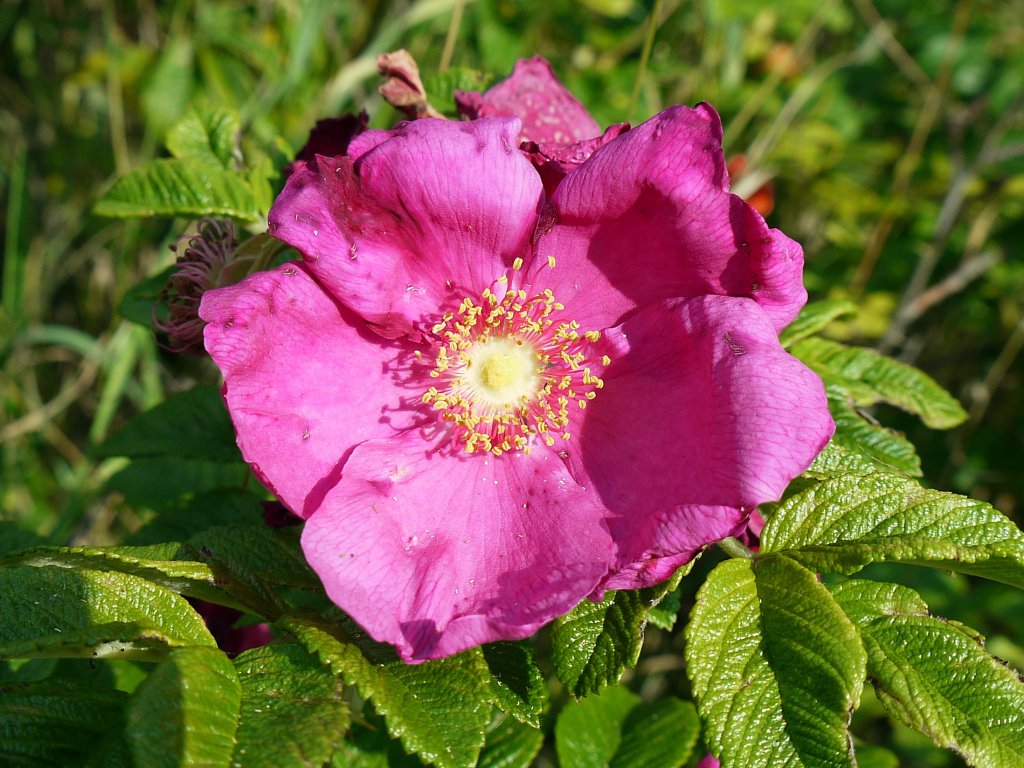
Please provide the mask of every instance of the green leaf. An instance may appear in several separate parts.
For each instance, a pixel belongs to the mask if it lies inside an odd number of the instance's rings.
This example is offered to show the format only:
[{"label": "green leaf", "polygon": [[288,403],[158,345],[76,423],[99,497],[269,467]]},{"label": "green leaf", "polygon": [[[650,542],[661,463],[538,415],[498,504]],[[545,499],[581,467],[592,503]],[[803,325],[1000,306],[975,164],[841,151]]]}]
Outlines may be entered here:
[{"label": "green leaf", "polygon": [[128,321],[141,325],[147,328],[153,328],[154,310],[158,320],[165,321],[168,313],[167,308],[161,302],[161,294],[169,279],[175,270],[176,266],[172,265],[134,285],[125,292],[118,309],[119,314]]},{"label": "green leaf", "polygon": [[865,406],[881,402],[890,403],[918,416],[930,427],[940,429],[955,427],[966,419],[967,415],[959,403],[930,377],[922,371],[865,348],[852,347],[817,337],[800,340],[790,350],[823,378],[827,385],[837,385],[847,392],[858,405]]},{"label": "green leaf", "polygon": [[795,320],[779,334],[780,342],[784,348],[789,348],[795,343],[820,331],[835,319],[847,315],[855,314],[858,306],[847,300],[830,299],[814,302],[806,305]]},{"label": "green leaf", "polygon": [[166,217],[183,216],[195,218],[203,216],[224,216],[243,221],[259,221],[263,215],[247,180],[239,174],[193,158],[185,159],[156,159],[121,177],[94,206],[93,213],[102,216],[121,218],[162,216]]},{"label": "green leaf", "polygon": [[492,700],[498,707],[518,720],[536,727],[540,725],[539,717],[547,701],[547,690],[543,674],[538,667],[534,648],[528,641],[492,643],[482,646],[483,657],[490,671]]},{"label": "green leaf", "polygon": [[330,759],[349,726],[348,708],[342,698],[342,683],[321,665],[319,661],[298,644],[277,643],[248,651],[238,656],[234,662],[241,684],[241,711],[232,766],[239,768],[321,766]]},{"label": "green leaf", "polygon": [[184,458],[229,462],[241,461],[232,424],[217,386],[197,386],[183,392],[173,395],[162,403],[138,416],[110,436],[96,451],[99,456],[125,456],[133,458],[169,455]]},{"label": "green leaf", "polygon": [[813,573],[787,558],[772,555],[751,561],[739,558],[717,565],[699,592],[687,631],[686,657],[692,685],[705,726],[704,740],[727,768],[773,768],[781,765],[814,768],[853,766],[853,747],[848,731],[851,714],[858,704],[865,673],[865,655],[854,626]]},{"label": "green leaf", "polygon": [[448,115],[453,116],[457,114],[454,98],[456,90],[471,91],[481,91],[485,89],[493,78],[487,73],[474,69],[462,67],[453,67],[443,72],[437,72],[427,75],[424,80],[424,85],[428,98],[436,109]]},{"label": "green leaf", "polygon": [[141,545],[172,541],[184,541],[210,528],[231,525],[263,526],[263,509],[259,498],[235,489],[217,489],[197,494],[180,506],[160,512],[147,524],[126,539],[127,543]]},{"label": "green leaf", "polygon": [[170,543],[157,548],[145,547],[43,547],[12,555],[0,561],[0,566],[22,565],[27,566],[54,566],[69,569],[82,569],[129,574],[159,585],[173,592],[213,602],[224,603],[243,610],[245,606],[228,599],[213,570],[204,563],[177,559],[181,545]]},{"label": "green leaf", "polygon": [[556,747],[560,768],[602,768],[609,765],[622,739],[621,728],[628,714],[640,701],[637,695],[624,688],[610,686],[577,702],[568,702],[558,717],[555,728]]},{"label": "green leaf", "polygon": [[406,753],[399,741],[389,738],[384,720],[370,711],[365,718],[356,720],[345,739],[333,756],[331,765],[335,768],[423,768],[424,763],[414,756]]},{"label": "green leaf", "polygon": [[241,687],[234,666],[220,650],[208,648],[184,648],[173,651],[138,687],[128,703],[126,737],[135,764],[149,768],[177,768],[184,765],[227,766],[233,754],[241,700]]},{"label": "green leaf", "polygon": [[571,611],[554,622],[551,636],[553,661],[557,675],[573,696],[582,697],[598,691],[605,686],[616,683],[625,669],[636,664],[642,645],[649,612],[675,587],[692,566],[692,561],[665,582],[642,590],[608,591],[600,602],[584,600]]},{"label": "green leaf", "polygon": [[924,488],[908,478],[886,474],[838,477],[812,486],[781,503],[766,524],[761,537],[761,552],[783,552],[812,570],[850,574],[872,562],[889,561],[906,562],[974,574],[1024,588],[1024,537],[1011,521],[984,502]]},{"label": "green leaf", "polygon": [[121,731],[124,706],[128,696],[120,691],[73,684],[65,681],[47,680],[41,682],[0,687],[0,763],[5,766],[34,765],[80,765],[108,733]]},{"label": "green leaf", "polygon": [[48,567],[0,567],[0,658],[51,657],[128,658],[149,659],[162,658],[171,647],[192,645],[215,646],[214,641],[201,618],[184,599],[164,588],[135,576],[86,570]]},{"label": "green leaf", "polygon": [[206,103],[200,103],[192,107],[186,114],[184,118],[169,128],[166,144],[171,154],[180,159],[195,159],[214,166],[230,170],[236,166],[238,141],[241,125],[237,115],[226,108]]},{"label": "green leaf", "polygon": [[623,688],[608,687],[599,694],[590,696],[579,702],[569,702],[561,713],[556,724],[556,747],[561,768],[677,768],[687,761],[696,743],[699,730],[699,720],[692,704],[670,696],[651,703],[642,703],[637,695]]},{"label": "green leaf", "polygon": [[541,730],[519,722],[511,718],[506,718],[488,731],[485,744],[478,763],[479,768],[529,768],[544,744],[544,735]]},{"label": "green leaf", "polygon": [[142,507],[157,510],[164,510],[177,506],[183,498],[222,489],[241,488],[251,472],[248,466],[241,462],[225,462],[183,458],[172,456],[151,456],[136,458],[126,467],[109,478],[104,487],[105,491],[116,491],[123,495],[127,504],[134,507]]},{"label": "green leaf", "polygon": [[[866,471],[898,471],[915,477],[921,475],[920,460],[913,445],[900,434],[871,421],[856,410],[848,398],[835,388],[829,388],[829,408],[836,424],[836,433],[829,444],[845,455],[847,468],[844,473],[841,467],[834,466],[831,475]],[[831,456],[817,459],[808,471],[822,473],[836,455],[834,451]]]},{"label": "green leaf", "polygon": [[895,718],[929,736],[938,746],[953,749],[972,766],[1024,767],[1024,687],[1018,674],[988,654],[978,635],[968,628],[923,614],[924,602],[910,589],[853,579],[840,585],[833,591],[838,602],[858,624],[867,652],[867,669],[880,701]]},{"label": "green leaf", "polygon": [[[362,697],[369,700],[377,712],[386,719],[388,733],[400,740],[406,749],[417,754],[425,761],[444,768],[475,766],[484,740],[486,726],[490,718],[490,677],[481,652],[474,650],[444,659],[408,666],[390,654],[391,660],[374,663],[339,624],[329,624],[309,612],[297,612],[281,618],[277,626],[293,635],[335,673],[341,675],[347,684],[355,686]],[[381,649],[366,648],[373,657],[383,656]]]}]

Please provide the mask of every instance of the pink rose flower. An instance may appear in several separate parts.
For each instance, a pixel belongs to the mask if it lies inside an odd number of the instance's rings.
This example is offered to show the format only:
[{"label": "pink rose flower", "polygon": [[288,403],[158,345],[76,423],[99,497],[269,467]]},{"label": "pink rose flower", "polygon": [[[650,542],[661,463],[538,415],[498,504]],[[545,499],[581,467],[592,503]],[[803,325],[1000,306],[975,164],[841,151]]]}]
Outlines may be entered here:
[{"label": "pink rose flower", "polygon": [[463,123],[428,119],[354,137],[345,156],[318,156],[292,174],[269,215],[272,234],[297,248],[304,258],[203,296],[207,349],[224,374],[226,399],[244,456],[264,483],[305,522],[301,546],[332,600],[379,640],[393,644],[407,662],[445,656],[481,643],[526,637],[588,596],[659,583],[711,542],[742,532],[757,503],[778,499],[791,479],[805,469],[833,432],[822,383],[780,347],[777,335],[805,303],[801,249],[728,190],[718,115],[708,106],[671,108],[603,145],[546,194],[539,173],[518,149],[523,123],[515,117],[487,117]]}]

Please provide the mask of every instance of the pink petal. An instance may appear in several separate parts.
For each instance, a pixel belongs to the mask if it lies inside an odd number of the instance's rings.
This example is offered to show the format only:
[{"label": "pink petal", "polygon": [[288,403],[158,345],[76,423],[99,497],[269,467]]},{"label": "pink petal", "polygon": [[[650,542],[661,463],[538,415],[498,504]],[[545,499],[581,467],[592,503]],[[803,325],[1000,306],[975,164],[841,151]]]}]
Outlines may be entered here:
[{"label": "pink petal", "polygon": [[728,193],[728,181],[721,146],[721,125],[717,114],[706,104],[693,109],[673,106],[598,149],[588,161],[565,177],[554,194],[541,231],[534,269],[542,269],[546,256],[555,255],[558,266],[545,280],[564,304],[587,305],[576,318],[587,327],[606,327],[616,323],[635,308],[667,297],[712,294],[751,297],[766,311],[778,331],[792,321],[807,298],[802,282],[803,257],[800,246],[777,230],[769,230],[760,215],[743,200]]},{"label": "pink petal", "polygon": [[272,491],[296,514],[307,518],[338,479],[343,460],[356,444],[408,427],[416,412],[398,407],[409,394],[395,380],[391,365],[401,350],[394,344],[360,329],[361,321],[330,298],[299,263],[290,263],[274,271],[256,273],[238,284],[205,293],[199,314],[208,322],[205,331],[206,347],[225,378],[224,396],[232,417],[243,456]]},{"label": "pink petal", "polygon": [[584,107],[556,77],[549,63],[537,55],[533,59],[517,61],[511,76],[483,93],[456,91],[456,102],[460,113],[472,119],[496,115],[516,116],[522,119],[521,139],[542,143],[570,144],[599,136],[601,129]]},{"label": "pink petal", "polygon": [[612,552],[600,501],[573,481],[560,460],[541,446],[529,454],[507,454],[497,461],[493,456],[453,454],[430,445],[414,430],[391,439],[372,441],[357,447],[345,466],[343,478],[306,525],[301,541],[306,557],[323,582],[329,596],[376,639],[394,644],[407,662],[442,657],[487,641],[524,638],[586,597],[606,573]]},{"label": "pink petal", "polygon": [[565,175],[586,161],[599,148],[630,129],[629,123],[621,123],[609,126],[601,136],[570,144],[548,143],[538,144],[530,142],[524,144],[521,148],[537,169],[543,179],[546,193],[551,196]]},{"label": "pink petal", "polygon": [[404,335],[452,300],[487,286],[528,249],[542,195],[540,178],[516,148],[519,121],[505,117],[462,123],[431,119],[408,123],[384,137],[373,131],[358,137],[351,148],[359,151],[358,159],[320,157],[292,175],[270,211],[270,233],[300,250],[313,273],[328,291],[390,338]]},{"label": "pink petal", "polygon": [[594,486],[611,513],[610,528],[619,549],[617,567],[624,572],[609,577],[603,588],[632,588],[657,582],[707,544],[742,532],[755,505],[779,498],[790,481],[807,467],[834,432],[821,380],[781,348],[769,317],[752,300],[728,297],[707,296],[693,299],[673,299],[643,309],[619,327],[603,332],[612,362],[603,375],[605,386],[585,412],[579,443],[573,445],[568,458],[574,475],[583,486]]}]

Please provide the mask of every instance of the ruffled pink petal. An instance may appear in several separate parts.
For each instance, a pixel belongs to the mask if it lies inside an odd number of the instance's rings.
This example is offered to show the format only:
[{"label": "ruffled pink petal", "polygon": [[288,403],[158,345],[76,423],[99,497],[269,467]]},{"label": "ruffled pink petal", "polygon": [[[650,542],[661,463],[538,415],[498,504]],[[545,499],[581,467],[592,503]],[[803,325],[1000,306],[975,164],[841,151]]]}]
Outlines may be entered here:
[{"label": "ruffled pink petal", "polygon": [[748,299],[708,296],[691,299],[672,299],[643,309],[620,326],[602,333],[613,363],[603,372],[605,386],[586,410],[579,441],[570,448],[569,467],[582,486],[593,485],[612,514],[609,524],[618,549],[616,566],[602,588],[635,588],[660,581],[707,544],[742,532],[755,505],[779,498],[790,481],[807,467],[835,431],[821,380],[811,371],[781,348],[771,321],[760,307]]},{"label": "ruffled pink petal", "polygon": [[549,63],[540,56],[530,59],[517,61],[511,76],[483,93],[457,91],[455,97],[457,106],[461,114],[472,119],[496,115],[516,116],[522,119],[521,139],[541,143],[570,144],[599,136],[601,129],[584,107],[557,78]]},{"label": "ruffled pink petal", "polygon": [[594,493],[576,485],[557,456],[540,447],[529,454],[495,457],[455,455],[428,445],[415,430],[394,438],[368,442],[356,448],[344,469],[343,478],[304,527],[302,544],[306,557],[323,582],[329,596],[376,639],[395,645],[404,659],[412,662],[445,656],[485,642],[526,637],[588,595],[606,573],[613,549],[603,519],[604,509]]},{"label": "ruffled pink petal", "polygon": [[534,269],[542,269],[546,256],[555,256],[558,267],[544,279],[563,303],[581,308],[576,318],[587,327],[606,327],[621,321],[633,309],[664,298],[713,294],[751,297],[763,308],[779,331],[793,320],[807,298],[802,281],[803,258],[800,246],[777,230],[769,230],[762,217],[743,200],[728,193],[728,179],[721,147],[721,122],[712,108],[702,104],[695,108],[671,107],[605,145],[560,183],[542,223]]},{"label": "ruffled pink petal", "polygon": [[357,138],[351,149],[359,150],[358,159],[320,157],[292,175],[269,213],[270,233],[299,250],[313,273],[329,292],[365,319],[379,334],[391,338],[404,335],[453,299],[486,286],[528,250],[543,192],[539,177],[516,147],[520,122],[512,118],[496,118],[465,123],[428,119],[409,123],[383,137],[374,131]]},{"label": "ruffled pink petal", "polygon": [[597,149],[630,129],[629,123],[621,123],[610,126],[601,136],[570,144],[548,143],[537,144],[532,142],[524,143],[521,148],[537,169],[543,181],[546,193],[551,196],[565,175],[586,161]]},{"label": "ruffled pink petal", "polygon": [[269,272],[259,272],[232,286],[205,293],[199,313],[206,322],[205,346],[225,378],[224,397],[232,417],[243,456],[272,491],[296,514],[307,518],[338,479],[343,460],[356,444],[409,427],[417,417],[418,393],[403,389],[394,370],[395,361],[402,359],[400,347],[360,328],[362,322],[327,295],[301,263],[291,263]]}]

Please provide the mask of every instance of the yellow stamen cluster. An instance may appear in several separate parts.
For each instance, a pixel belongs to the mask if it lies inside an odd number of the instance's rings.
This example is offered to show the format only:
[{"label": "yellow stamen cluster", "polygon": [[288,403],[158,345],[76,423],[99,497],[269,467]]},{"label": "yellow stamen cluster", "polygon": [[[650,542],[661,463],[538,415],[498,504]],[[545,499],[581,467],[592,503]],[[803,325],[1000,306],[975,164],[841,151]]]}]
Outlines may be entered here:
[{"label": "yellow stamen cluster", "polygon": [[[435,339],[433,368],[428,375],[438,381],[425,392],[421,400],[456,427],[456,438],[468,453],[489,452],[497,456],[510,451],[528,452],[534,434],[551,447],[557,438],[570,440],[571,408],[584,409],[605,382],[591,371],[597,366],[587,348],[601,338],[598,331],[581,332],[578,322],[560,319],[564,307],[548,289],[529,298],[524,290],[509,290],[500,297],[487,288],[478,301],[466,297],[455,311],[447,313],[431,328]],[[599,366],[607,366],[611,360],[603,355]]]}]

